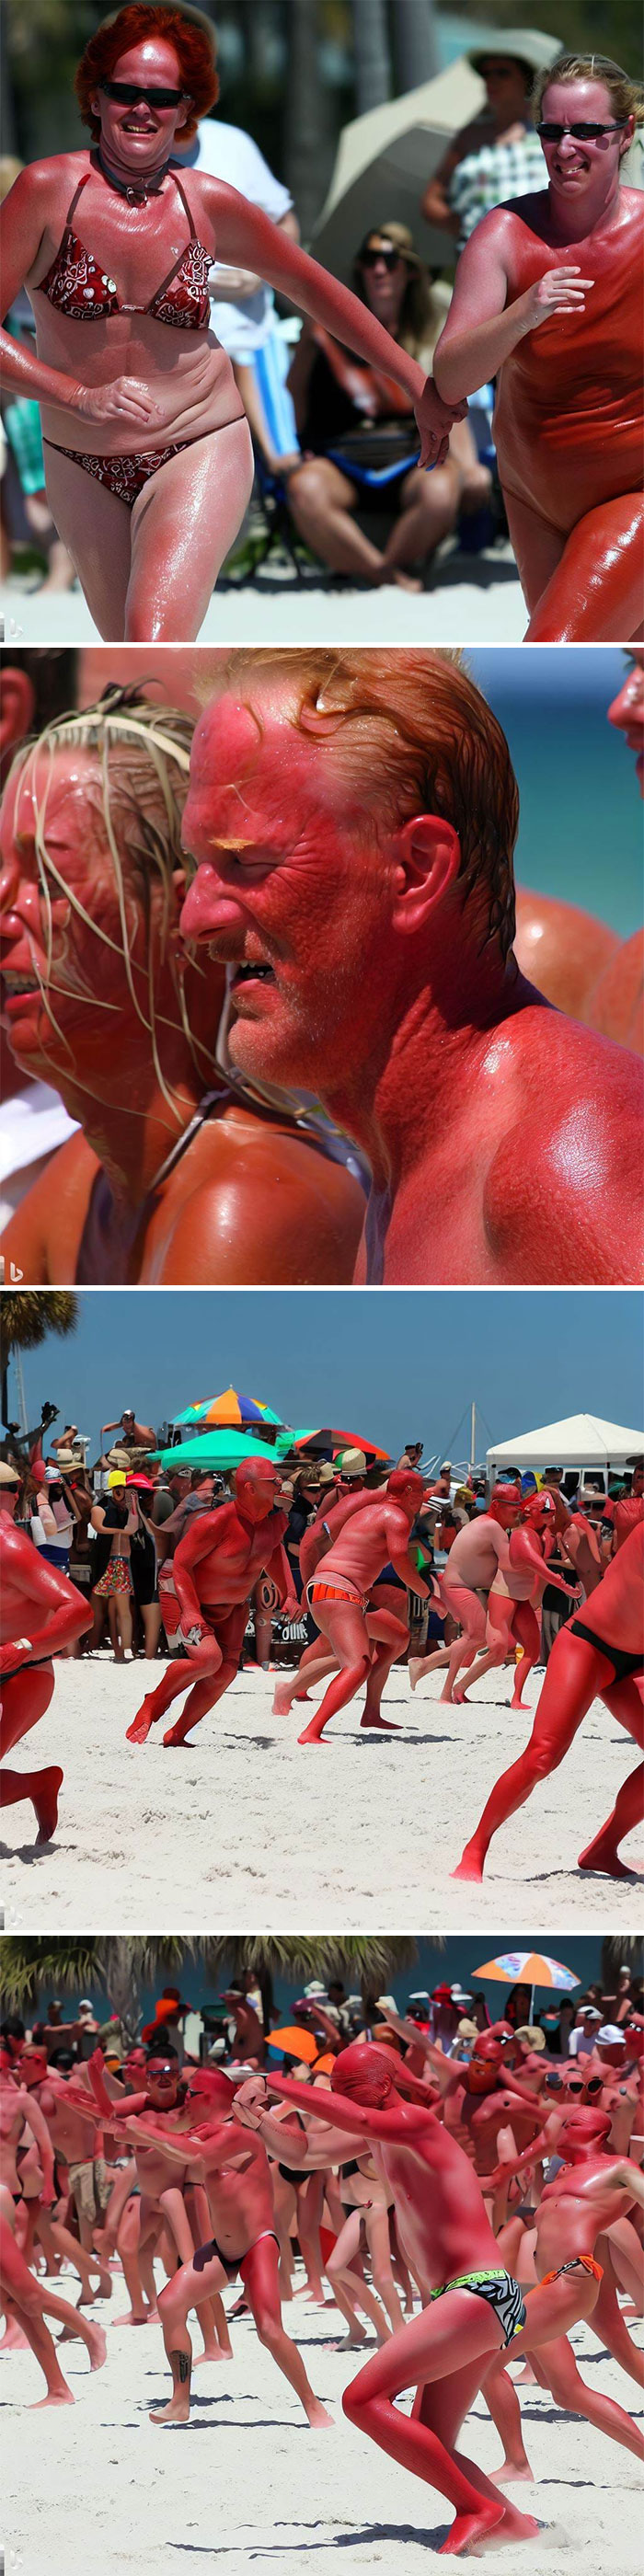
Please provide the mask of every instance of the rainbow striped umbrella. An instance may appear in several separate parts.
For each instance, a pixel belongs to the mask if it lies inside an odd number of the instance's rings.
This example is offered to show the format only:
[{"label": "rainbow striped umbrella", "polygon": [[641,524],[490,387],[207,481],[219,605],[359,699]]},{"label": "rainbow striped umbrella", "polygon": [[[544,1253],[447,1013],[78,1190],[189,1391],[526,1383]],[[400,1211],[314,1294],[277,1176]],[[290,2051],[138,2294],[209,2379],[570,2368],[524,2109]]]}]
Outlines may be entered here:
[{"label": "rainbow striped umbrella", "polygon": [[499,1981],[512,1985],[519,1983],[531,1986],[530,2018],[533,2010],[535,1987],[564,1992],[570,1992],[581,1983],[579,1977],[549,1955],[519,1950],[511,1950],[491,1960],[472,1972],[474,1976],[491,1981]]},{"label": "rainbow striped umbrella", "polygon": [[174,1417],[175,1425],[200,1425],[204,1427],[228,1427],[240,1429],[250,1426],[282,1428],[282,1419],[265,1403],[230,1387],[212,1398],[193,1402]]}]

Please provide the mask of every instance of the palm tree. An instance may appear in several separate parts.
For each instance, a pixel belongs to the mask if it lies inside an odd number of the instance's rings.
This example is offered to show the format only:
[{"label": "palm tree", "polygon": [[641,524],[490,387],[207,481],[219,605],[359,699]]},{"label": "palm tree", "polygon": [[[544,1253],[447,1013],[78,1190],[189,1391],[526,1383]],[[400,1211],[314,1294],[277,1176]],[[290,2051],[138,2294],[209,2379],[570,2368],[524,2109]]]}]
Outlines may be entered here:
[{"label": "palm tree", "polygon": [[71,1292],[18,1290],[0,1295],[0,1359],[2,1420],[6,1424],[8,1416],[8,1369],[13,1349],[32,1349],[39,1346],[51,1331],[63,1338],[75,1330],[79,1313],[79,1298]]},{"label": "palm tree", "polygon": [[602,1962],[602,1986],[607,1994],[616,1993],[619,1969],[627,1965],[637,1978],[641,1978],[643,1966],[641,1935],[616,1934],[606,1937],[602,1944],[601,1958]]},{"label": "palm tree", "polygon": [[[209,1981],[218,1982],[224,1969],[234,1981],[249,1967],[257,1974],[267,2006],[272,2007],[272,1978],[327,1978],[356,1976],[365,2005],[373,2002],[388,1978],[416,1960],[418,1943],[412,1936],[288,1936],[251,1934],[190,1938],[183,1936],[148,1936],[134,1939],[86,1935],[57,1940],[47,1936],[3,1939],[0,1943],[0,2001],[6,2013],[22,2013],[36,2002],[40,1991],[77,1993],[99,1986],[122,2022],[127,2038],[132,2039],[141,2020],[140,1991],[162,1970],[180,1973],[189,1959],[200,1962]],[[444,1941],[437,1935],[433,1947],[444,1949]]]}]

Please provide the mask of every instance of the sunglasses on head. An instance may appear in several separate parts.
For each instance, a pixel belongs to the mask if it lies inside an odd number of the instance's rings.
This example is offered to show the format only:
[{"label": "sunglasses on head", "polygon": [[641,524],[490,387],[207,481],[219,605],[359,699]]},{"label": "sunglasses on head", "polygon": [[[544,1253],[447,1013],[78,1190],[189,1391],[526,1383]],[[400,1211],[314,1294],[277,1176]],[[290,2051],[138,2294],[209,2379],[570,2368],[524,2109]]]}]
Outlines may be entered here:
[{"label": "sunglasses on head", "polygon": [[361,265],[365,268],[372,268],[378,265],[383,265],[389,270],[393,270],[399,263],[402,257],[402,253],[392,247],[385,250],[367,249],[361,256]]},{"label": "sunglasses on head", "polygon": [[143,102],[153,109],[171,108],[179,105],[185,94],[181,89],[159,86],[150,87],[111,80],[105,80],[99,85],[106,96],[116,103],[129,106]]},{"label": "sunglasses on head", "polygon": [[539,124],[537,130],[540,140],[558,144],[566,135],[579,141],[592,141],[600,139],[605,136],[623,130],[625,119],[610,124],[606,124],[589,121],[577,121],[565,126],[557,123],[546,121]]}]

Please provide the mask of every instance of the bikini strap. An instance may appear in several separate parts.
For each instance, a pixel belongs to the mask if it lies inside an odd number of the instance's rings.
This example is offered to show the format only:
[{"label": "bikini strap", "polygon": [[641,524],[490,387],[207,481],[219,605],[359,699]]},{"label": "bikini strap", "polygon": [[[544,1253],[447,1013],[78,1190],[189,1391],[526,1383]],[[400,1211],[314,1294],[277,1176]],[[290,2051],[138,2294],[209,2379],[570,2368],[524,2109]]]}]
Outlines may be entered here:
[{"label": "bikini strap", "polygon": [[72,226],[72,221],[81,193],[89,178],[91,172],[85,172],[81,177],[75,192],[68,211],[65,227],[65,234],[70,233]]},{"label": "bikini strap", "polygon": [[175,182],[188,221],[191,239],[196,240],[196,230],[190,207],[176,169],[174,167],[171,174]]}]

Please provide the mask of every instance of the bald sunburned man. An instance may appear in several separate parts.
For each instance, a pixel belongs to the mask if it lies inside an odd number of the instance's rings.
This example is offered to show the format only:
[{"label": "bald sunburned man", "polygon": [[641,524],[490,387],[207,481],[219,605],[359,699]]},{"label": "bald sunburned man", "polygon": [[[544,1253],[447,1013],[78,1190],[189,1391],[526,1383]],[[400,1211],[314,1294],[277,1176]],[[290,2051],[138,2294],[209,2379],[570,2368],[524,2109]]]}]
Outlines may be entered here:
[{"label": "bald sunburned man", "polygon": [[497,1484],[487,1513],[477,1515],[457,1533],[439,1581],[443,1602],[460,1629],[450,1649],[440,1649],[421,1659],[413,1658],[412,1689],[426,1673],[447,1664],[446,1680],[440,1697],[444,1702],[453,1703],[459,1669],[471,1663],[473,1655],[486,1644],[486,1606],[493,1583],[509,1566],[510,1533],[521,1521],[521,1495],[518,1486]]},{"label": "bald sunburned man", "polygon": [[437,652],[234,653],[215,675],[214,694],[196,730],[182,837],[198,866],[180,918],[184,940],[232,967],[230,1053],[243,1073],[317,1095],[370,1162],[372,1190],[357,1276],[375,1284],[458,1282],[480,1284],[633,1282],[642,1265],[642,1065],[629,1053],[558,1013],[521,977],[514,955],[513,853],[519,800],[507,744],[495,717],[465,672]]},{"label": "bald sunburned man", "polygon": [[269,1456],[250,1455],[235,1471],[232,1497],[214,1512],[197,1516],[176,1549],[173,1560],[173,1580],[181,1615],[180,1634],[190,1662],[175,1661],[155,1690],[147,1694],[127,1733],[128,1740],[142,1744],[177,1696],[183,1695],[194,1677],[183,1712],[163,1737],[164,1746],[182,1746],[191,1732],[236,1678],[250,1599],[259,1576],[264,1572],[275,1582],[277,1594],[288,1617],[298,1617],[299,1606],[292,1590],[290,1569],[282,1543],[288,1517],[281,1506],[281,1479]]}]

